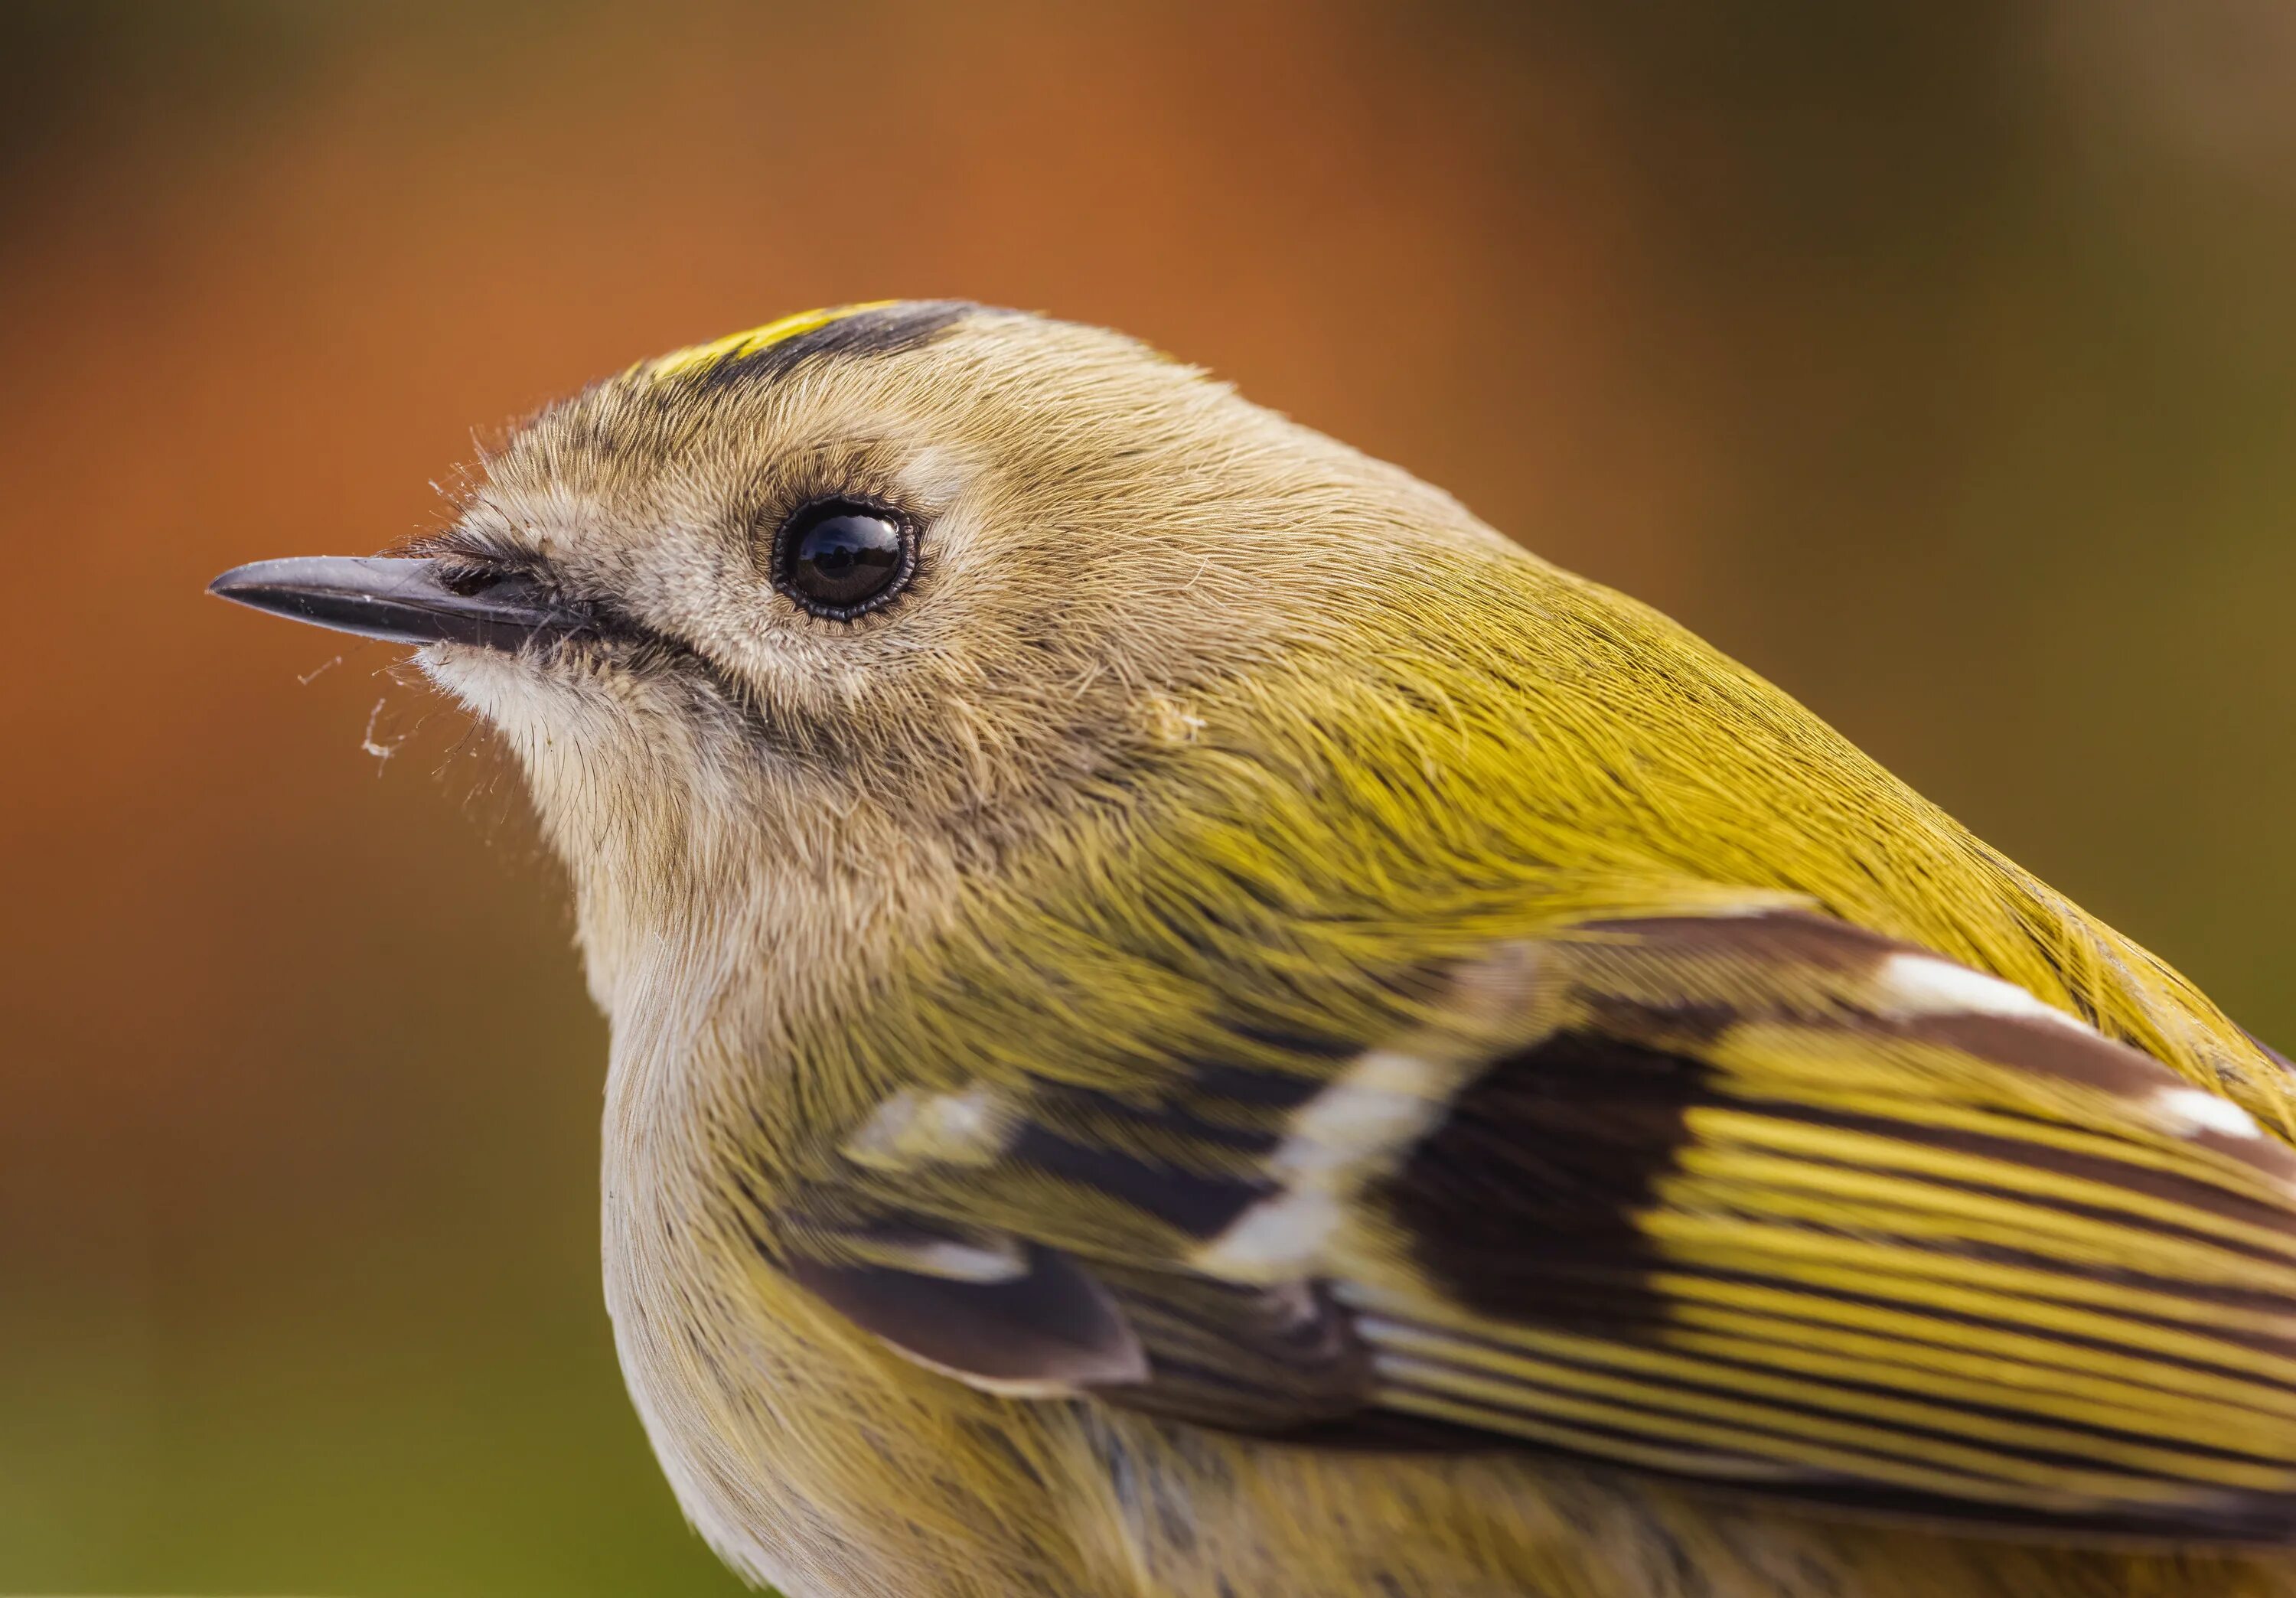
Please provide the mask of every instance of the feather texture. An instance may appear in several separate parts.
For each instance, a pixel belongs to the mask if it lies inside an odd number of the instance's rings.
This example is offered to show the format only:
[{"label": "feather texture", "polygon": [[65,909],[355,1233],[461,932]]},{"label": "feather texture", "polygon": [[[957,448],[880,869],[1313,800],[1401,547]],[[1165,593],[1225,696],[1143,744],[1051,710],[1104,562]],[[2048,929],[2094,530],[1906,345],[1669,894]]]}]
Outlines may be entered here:
[{"label": "feather texture", "polygon": [[[814,313],[633,369],[550,411],[497,461],[445,552],[529,574],[621,629],[510,655],[440,645],[425,667],[505,733],[572,877],[591,987],[614,1021],[604,1158],[607,1295],[631,1392],[688,1515],[747,1574],[829,1598],[2296,1598],[2290,1203],[2292,1075],[2177,972],[1982,845],[1784,695],[1643,607],[1526,556],[1443,495],[1112,334],[939,304]],[[865,500],[917,531],[912,586],[849,622],[805,613],[772,585],[775,529],[827,498]]]},{"label": "feather texture", "polygon": [[[997,1089],[996,1157],[855,1165],[812,1201],[827,1211],[986,1226],[1102,1280],[1147,1359],[1082,1372],[1063,1353],[1064,1299],[1046,1296],[1036,1392],[1079,1394],[1225,1427],[1296,1433],[1309,1446],[1412,1434],[1420,1447],[1528,1446],[1825,1504],[1979,1520],[2042,1520],[2160,1535],[2280,1540],[2296,1525],[2296,1160],[2236,1107],[2010,985],[1833,920],[1775,912],[1593,922],[1457,966],[1418,1034],[1342,1058],[1294,1054],[1290,1069],[1195,1067],[1149,1098],[1021,1082]],[[1013,1390],[1011,1294],[959,1299],[922,1262],[904,1277],[880,1268],[859,1323],[906,1348],[922,1314],[951,1335],[976,1306],[996,1367],[955,1373],[992,1390]]]}]

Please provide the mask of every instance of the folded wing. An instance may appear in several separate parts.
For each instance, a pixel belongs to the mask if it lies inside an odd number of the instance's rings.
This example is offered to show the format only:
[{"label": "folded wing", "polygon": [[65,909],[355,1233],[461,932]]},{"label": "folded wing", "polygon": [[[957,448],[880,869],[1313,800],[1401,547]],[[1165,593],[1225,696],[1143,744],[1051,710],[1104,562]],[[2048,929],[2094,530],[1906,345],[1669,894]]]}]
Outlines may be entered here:
[{"label": "folded wing", "polygon": [[2239,1108],[2005,983],[1830,919],[1772,911],[1592,923],[1451,970],[1428,993],[1423,1023],[1344,1054],[1305,1044],[1282,1066],[1192,1063],[1146,1102],[1041,1083],[978,1086],[885,1106],[848,1144],[850,1166],[796,1233],[800,1279],[914,1357],[995,1390],[1072,1395],[1320,1445],[1536,1449],[1835,1504],[2147,1535],[2276,1541],[2296,1537],[2296,1153]]}]

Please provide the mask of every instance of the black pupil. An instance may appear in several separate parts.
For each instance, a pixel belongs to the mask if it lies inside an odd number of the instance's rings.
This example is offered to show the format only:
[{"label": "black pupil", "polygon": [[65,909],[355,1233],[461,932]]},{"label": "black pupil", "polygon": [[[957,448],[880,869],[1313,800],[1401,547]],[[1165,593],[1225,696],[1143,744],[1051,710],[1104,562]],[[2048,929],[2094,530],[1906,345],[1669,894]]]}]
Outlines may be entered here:
[{"label": "black pupil", "polygon": [[804,597],[828,607],[848,607],[864,602],[885,587],[898,573],[903,555],[900,529],[886,516],[857,507],[827,507],[800,526],[789,551],[787,576],[790,586]]}]

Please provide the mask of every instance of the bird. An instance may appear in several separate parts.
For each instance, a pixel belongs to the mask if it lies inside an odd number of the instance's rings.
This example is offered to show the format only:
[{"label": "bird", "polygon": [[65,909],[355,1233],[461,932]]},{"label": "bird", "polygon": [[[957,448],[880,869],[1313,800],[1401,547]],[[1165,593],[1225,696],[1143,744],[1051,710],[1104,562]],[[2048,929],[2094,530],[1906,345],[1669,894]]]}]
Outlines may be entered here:
[{"label": "bird", "polygon": [[610,1022],[602,1160],[603,1293],[627,1387],[686,1518],[735,1572],[797,1598],[2257,1598],[2296,1591],[2296,1073],[2175,970],[1978,840],[1790,697],[1648,607],[1545,561],[1434,487],[1244,397],[1203,370],[1112,331],[960,301],[899,299],[818,309],[633,365],[545,408],[480,462],[445,529],[374,557],[289,557],[235,568],[212,591],[265,611],[396,643],[507,747],[570,881],[587,989]]}]

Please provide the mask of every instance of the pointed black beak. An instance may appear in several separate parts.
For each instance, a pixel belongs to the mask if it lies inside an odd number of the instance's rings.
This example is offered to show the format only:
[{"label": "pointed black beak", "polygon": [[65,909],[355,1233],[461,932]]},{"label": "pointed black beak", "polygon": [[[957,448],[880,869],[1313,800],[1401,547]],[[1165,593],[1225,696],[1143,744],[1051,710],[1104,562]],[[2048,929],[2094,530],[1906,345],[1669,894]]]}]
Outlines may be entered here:
[{"label": "pointed black beak", "polygon": [[359,635],[406,643],[460,643],[513,651],[532,638],[565,634],[592,624],[585,611],[565,604],[536,576],[521,571],[475,570],[465,564],[416,558],[301,557],[257,561],[228,570],[209,585],[209,592],[251,607]]}]

